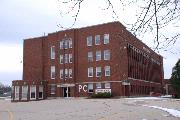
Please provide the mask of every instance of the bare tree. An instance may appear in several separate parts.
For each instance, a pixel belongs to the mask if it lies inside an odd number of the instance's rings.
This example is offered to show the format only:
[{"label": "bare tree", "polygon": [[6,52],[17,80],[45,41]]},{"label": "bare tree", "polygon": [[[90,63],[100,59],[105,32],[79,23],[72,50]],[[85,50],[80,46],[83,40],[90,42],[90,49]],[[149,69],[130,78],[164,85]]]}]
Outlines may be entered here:
[{"label": "bare tree", "polygon": [[[172,48],[180,37],[180,33],[178,32],[173,33],[173,35],[169,36],[162,32],[166,27],[174,24],[177,24],[173,27],[180,27],[180,26],[176,26],[180,19],[180,1],[178,0],[129,0],[125,1],[119,0],[114,0],[119,2],[118,6],[124,9],[127,9],[133,5],[139,6],[138,7],[138,11],[136,14],[136,21],[132,23],[126,23],[125,25],[129,31],[133,34],[138,37],[142,36],[146,33],[151,33],[153,36],[154,43],[155,47],[153,49],[157,51],[161,50],[162,48],[165,52],[166,51]],[[69,4],[68,10],[65,14],[69,14],[72,12],[74,13],[73,18],[74,18],[74,22],[72,24],[71,28],[74,26],[77,20],[79,14],[81,10],[81,6],[84,4],[82,3],[89,0],[60,0],[58,1],[62,4]],[[103,1],[107,3],[107,6],[102,6],[105,8],[101,10],[111,10],[113,15],[113,17],[114,15],[116,20],[118,20],[118,15],[113,3],[115,1],[111,0],[105,0]],[[63,28],[62,24],[58,24],[59,27]],[[61,15],[62,14],[64,12],[60,11]]]}]

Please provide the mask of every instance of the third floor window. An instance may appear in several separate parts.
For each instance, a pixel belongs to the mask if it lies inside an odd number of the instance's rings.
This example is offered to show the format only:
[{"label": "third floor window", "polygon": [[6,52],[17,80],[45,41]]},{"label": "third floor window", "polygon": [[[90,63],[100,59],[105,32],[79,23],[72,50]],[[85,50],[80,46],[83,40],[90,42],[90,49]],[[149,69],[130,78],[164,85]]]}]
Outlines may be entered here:
[{"label": "third floor window", "polygon": [[87,46],[92,46],[92,36],[88,36],[87,39]]},{"label": "third floor window", "polygon": [[100,45],[101,44],[100,41],[100,35],[96,35],[95,38],[95,45]]}]

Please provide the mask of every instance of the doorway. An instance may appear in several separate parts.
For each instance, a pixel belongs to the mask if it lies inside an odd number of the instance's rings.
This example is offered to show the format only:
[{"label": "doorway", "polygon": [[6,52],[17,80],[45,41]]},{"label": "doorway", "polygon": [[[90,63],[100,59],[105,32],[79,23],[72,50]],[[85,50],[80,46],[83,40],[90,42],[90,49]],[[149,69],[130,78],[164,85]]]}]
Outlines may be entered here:
[{"label": "doorway", "polygon": [[70,97],[70,87],[63,87],[63,97]]},{"label": "doorway", "polygon": [[125,85],[125,96],[130,96],[129,89],[129,85]]}]

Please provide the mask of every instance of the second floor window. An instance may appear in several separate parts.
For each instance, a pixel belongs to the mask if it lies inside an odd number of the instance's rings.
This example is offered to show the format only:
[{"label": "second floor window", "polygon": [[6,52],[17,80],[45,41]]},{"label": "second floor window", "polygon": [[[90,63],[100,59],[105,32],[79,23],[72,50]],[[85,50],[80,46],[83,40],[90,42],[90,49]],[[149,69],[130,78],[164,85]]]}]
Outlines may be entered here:
[{"label": "second floor window", "polygon": [[105,66],[105,76],[110,76],[110,66]]},{"label": "second floor window", "polygon": [[100,45],[101,44],[100,41],[100,35],[96,35],[95,38],[95,45]]},{"label": "second floor window", "polygon": [[93,52],[88,52],[88,62],[92,62],[93,60]]},{"label": "second floor window", "polygon": [[55,59],[55,46],[51,46],[51,59]]},{"label": "second floor window", "polygon": [[63,64],[64,63],[63,59],[64,61],[63,56],[64,55],[60,55],[60,64]]},{"label": "second floor window", "polygon": [[69,78],[72,78],[72,69],[69,69]]},{"label": "second floor window", "polygon": [[68,49],[68,44],[69,40],[65,40],[64,43],[64,49]]},{"label": "second floor window", "polygon": [[69,54],[69,63],[72,63],[72,54]]},{"label": "second floor window", "polygon": [[88,77],[93,77],[93,67],[89,67],[88,70]]},{"label": "second floor window", "polygon": [[87,46],[92,46],[92,36],[88,36],[87,39]]},{"label": "second floor window", "polygon": [[55,66],[51,66],[51,79],[55,79]]},{"label": "second floor window", "polygon": [[109,42],[109,34],[104,34],[104,44],[108,44]]},{"label": "second floor window", "polygon": [[70,55],[66,54],[65,55],[65,60],[64,58],[65,63],[68,63],[68,56]]},{"label": "second floor window", "polygon": [[68,78],[68,69],[65,69],[65,78]]},{"label": "second floor window", "polygon": [[63,79],[64,73],[63,74],[63,69],[60,69],[60,79]]},{"label": "second floor window", "polygon": [[96,51],[96,61],[100,61],[101,59],[101,51]]},{"label": "second floor window", "polygon": [[96,67],[96,77],[101,77],[101,67]]},{"label": "second floor window", "polygon": [[60,49],[62,49],[64,48],[63,45],[64,47],[63,43],[65,42],[61,41],[60,42]]},{"label": "second floor window", "polygon": [[104,50],[104,60],[110,60],[110,50]]},{"label": "second floor window", "polygon": [[69,39],[69,48],[72,48],[72,39]]}]

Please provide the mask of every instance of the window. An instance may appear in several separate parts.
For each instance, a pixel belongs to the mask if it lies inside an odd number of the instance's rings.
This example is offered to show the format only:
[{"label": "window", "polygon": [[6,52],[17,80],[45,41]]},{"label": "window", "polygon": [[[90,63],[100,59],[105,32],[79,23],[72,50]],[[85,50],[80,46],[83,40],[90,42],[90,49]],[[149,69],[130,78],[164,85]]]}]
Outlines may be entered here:
[{"label": "window", "polygon": [[110,76],[110,66],[105,66],[105,76]]},{"label": "window", "polygon": [[87,46],[92,46],[92,36],[88,36],[87,39]]},{"label": "window", "polygon": [[92,62],[93,60],[93,52],[88,52],[88,62]]},{"label": "window", "polygon": [[41,86],[43,85],[39,86],[39,99],[43,99],[43,86]]},{"label": "window", "polygon": [[15,100],[18,100],[19,98],[19,86],[15,86]]},{"label": "window", "polygon": [[101,51],[96,51],[96,61],[100,61],[101,59]]},{"label": "window", "polygon": [[22,86],[22,98],[23,100],[27,100],[28,88],[28,86]]},{"label": "window", "polygon": [[68,63],[68,54],[65,54],[65,63]]},{"label": "window", "polygon": [[63,55],[60,55],[60,64],[63,64],[64,63],[63,59]]},{"label": "window", "polygon": [[88,70],[88,77],[93,77],[93,67],[89,67]]},{"label": "window", "polygon": [[36,87],[37,86],[34,85],[30,86],[30,99],[36,99]]},{"label": "window", "polygon": [[51,84],[51,93],[52,95],[56,93],[56,85],[55,84]]},{"label": "window", "polygon": [[68,78],[68,69],[65,69],[65,78]]},{"label": "window", "polygon": [[101,83],[96,83],[96,88],[101,88]]},{"label": "window", "polygon": [[72,78],[72,69],[69,69],[69,78]]},{"label": "window", "polygon": [[51,79],[55,79],[55,66],[51,66]]},{"label": "window", "polygon": [[64,47],[63,43],[65,42],[61,41],[60,42],[60,49],[62,49],[64,48],[63,45]]},{"label": "window", "polygon": [[88,85],[88,93],[93,93],[93,85],[94,84],[90,83]]},{"label": "window", "polygon": [[110,50],[104,50],[104,60],[110,60]]},{"label": "window", "polygon": [[108,44],[109,42],[109,34],[104,34],[104,44]]},{"label": "window", "polygon": [[55,46],[51,46],[51,59],[55,59]]},{"label": "window", "polygon": [[70,37],[69,42],[69,48],[72,48],[72,39]]},{"label": "window", "polygon": [[60,79],[64,79],[63,78],[64,73],[63,75],[63,69],[60,69]]},{"label": "window", "polygon": [[72,54],[69,54],[69,63],[72,63]]},{"label": "window", "polygon": [[96,77],[101,77],[101,67],[96,67]]},{"label": "window", "polygon": [[95,45],[100,45],[100,35],[96,35],[95,38]]},{"label": "window", "polygon": [[105,88],[110,88],[110,83],[105,83]]},{"label": "window", "polygon": [[68,49],[68,40],[64,40],[64,49]]}]

